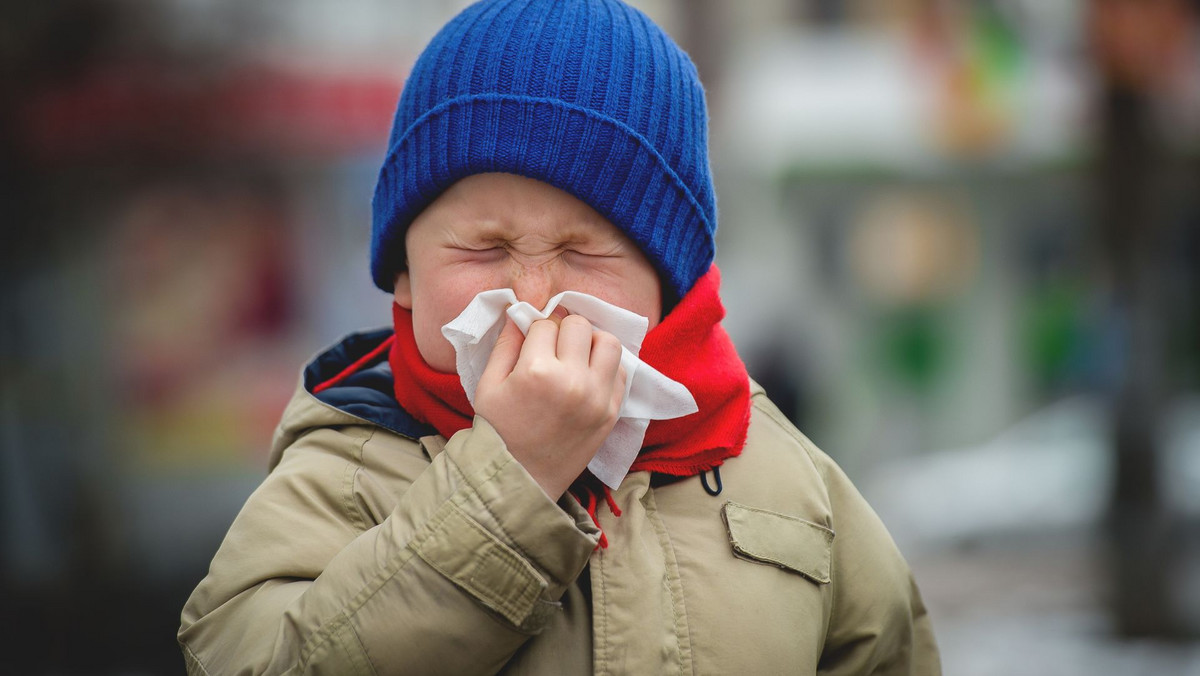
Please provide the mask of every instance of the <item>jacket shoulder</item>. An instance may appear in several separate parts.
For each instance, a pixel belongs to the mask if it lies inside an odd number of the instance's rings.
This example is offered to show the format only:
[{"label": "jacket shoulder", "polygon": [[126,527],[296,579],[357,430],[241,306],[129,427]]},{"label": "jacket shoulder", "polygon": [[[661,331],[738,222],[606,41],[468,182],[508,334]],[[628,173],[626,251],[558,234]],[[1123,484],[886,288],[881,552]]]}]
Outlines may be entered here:
[{"label": "jacket shoulder", "polygon": [[[736,490],[736,485],[745,484],[755,487],[758,501],[768,500],[780,505],[780,512],[796,515],[831,529],[842,539],[865,535],[882,549],[895,550],[894,543],[876,514],[836,462],[790,422],[761,388],[756,385],[752,389],[752,413],[746,447],[736,463],[729,463],[721,470],[732,475],[736,467],[739,476],[745,474],[742,481],[725,480],[726,485]],[[771,500],[770,495],[782,496]]]},{"label": "jacket shoulder", "polygon": [[832,528],[834,510],[826,484],[824,466],[829,461],[827,456],[786,418],[757,383],[751,382],[751,414],[745,447],[739,456],[726,462],[720,469],[724,487],[722,497],[733,502],[801,518],[827,528]]},{"label": "jacket shoulder", "polygon": [[903,673],[935,674],[940,672],[937,650],[927,614],[908,565],[878,516],[835,461],[789,422],[759,386],[752,388],[752,410],[750,432],[744,454],[754,475],[740,482],[759,486],[754,501],[775,505],[775,511],[815,523],[830,530],[828,557],[831,603],[825,651],[818,674]]}]

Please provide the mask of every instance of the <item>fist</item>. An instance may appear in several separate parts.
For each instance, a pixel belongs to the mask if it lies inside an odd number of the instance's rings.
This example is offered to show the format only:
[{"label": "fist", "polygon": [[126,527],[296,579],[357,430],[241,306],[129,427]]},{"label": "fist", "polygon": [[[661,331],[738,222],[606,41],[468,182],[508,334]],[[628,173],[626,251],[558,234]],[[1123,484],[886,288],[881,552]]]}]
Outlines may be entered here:
[{"label": "fist", "polygon": [[508,319],[482,374],[475,393],[475,411],[495,428],[511,452],[551,498],[557,500],[583,471],[616,424],[624,397],[626,376],[620,365],[622,351],[620,341],[612,334],[594,329],[590,322],[578,314],[535,321],[524,336],[512,321]]}]

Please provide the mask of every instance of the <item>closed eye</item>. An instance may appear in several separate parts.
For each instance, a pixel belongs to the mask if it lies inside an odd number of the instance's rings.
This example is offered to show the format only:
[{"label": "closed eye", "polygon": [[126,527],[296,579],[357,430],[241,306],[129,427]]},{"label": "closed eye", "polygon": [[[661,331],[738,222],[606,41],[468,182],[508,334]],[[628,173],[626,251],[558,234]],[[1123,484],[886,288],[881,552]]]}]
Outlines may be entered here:
[{"label": "closed eye", "polygon": [[491,262],[508,256],[508,251],[506,247],[498,245],[492,246],[485,245],[481,246],[454,246],[449,249],[454,252],[456,258],[460,258],[467,261],[474,261]]},{"label": "closed eye", "polygon": [[608,247],[607,246],[573,247],[567,250],[568,253],[588,259],[594,259],[598,260],[607,259],[620,259],[628,257],[628,251],[619,243],[614,246]]},{"label": "closed eye", "polygon": [[568,250],[563,252],[562,256],[565,263],[572,267],[597,273],[618,269],[627,257],[619,251],[608,252],[602,251],[588,251]]}]

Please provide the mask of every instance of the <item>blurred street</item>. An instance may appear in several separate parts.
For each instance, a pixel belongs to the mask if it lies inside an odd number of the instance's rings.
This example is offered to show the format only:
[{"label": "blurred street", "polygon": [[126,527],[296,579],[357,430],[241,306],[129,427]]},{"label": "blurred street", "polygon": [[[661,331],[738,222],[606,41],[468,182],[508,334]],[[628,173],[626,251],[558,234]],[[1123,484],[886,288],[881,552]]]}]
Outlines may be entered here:
[{"label": "blurred street", "polygon": [[[1117,635],[1106,605],[1105,551],[1103,544],[1071,532],[1023,539],[983,543],[962,550],[910,557],[936,625],[945,674],[989,676],[1018,673],[1034,676],[1085,675],[1193,676],[1200,673],[1200,644],[1164,639],[1126,639]],[[1193,562],[1190,574],[1195,576],[1199,567]]]},{"label": "blurred street", "polygon": [[[1078,398],[1058,403],[981,446],[925,455],[916,461],[899,461],[871,472],[861,486],[909,558],[938,630],[946,673],[985,676],[1010,673],[1035,674],[1200,674],[1200,643],[1186,636],[1122,637],[1111,613],[1114,551],[1102,532],[1113,469],[1101,432],[1106,411],[1094,401]],[[1200,429],[1192,411],[1176,411],[1169,457],[1173,504],[1179,507],[1169,528],[1182,544],[1170,559],[1159,560],[1156,574],[1175,581],[1172,607],[1191,627],[1200,622],[1200,538],[1196,527],[1200,506],[1194,487],[1200,474]],[[1200,407],[1200,401],[1190,401],[1182,409]]]},{"label": "blurred street", "polygon": [[[1200,676],[1200,8],[1196,0],[632,0],[689,51],[706,86],[719,217],[718,252],[727,327],[750,371],[797,426],[841,465],[887,524],[921,584],[950,676],[1131,674]],[[184,668],[175,637],[180,611],[245,499],[262,479],[272,432],[306,359],[345,333],[389,323],[391,298],[373,287],[367,270],[371,196],[399,93],[412,61],[436,30],[469,0],[385,0],[242,3],[231,0],[47,0],[0,6],[0,497],[0,622],[6,674],[175,674]]]}]

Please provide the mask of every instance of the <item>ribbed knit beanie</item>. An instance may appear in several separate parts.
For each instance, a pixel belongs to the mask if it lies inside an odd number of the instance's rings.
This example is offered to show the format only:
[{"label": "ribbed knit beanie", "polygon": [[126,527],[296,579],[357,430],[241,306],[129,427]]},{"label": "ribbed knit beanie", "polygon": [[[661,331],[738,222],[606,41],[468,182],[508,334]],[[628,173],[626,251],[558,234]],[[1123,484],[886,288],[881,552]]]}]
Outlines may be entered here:
[{"label": "ribbed knit beanie", "polygon": [[414,218],[454,182],[469,175],[488,172],[513,173],[549,183],[581,199],[630,236],[654,262],[670,290],[682,297],[713,262],[716,208],[707,152],[707,117],[703,90],[694,66],[686,54],[644,14],[618,0],[484,0],[467,8],[443,27],[418,58],[403,89],[373,201],[372,274],[376,286],[391,292],[396,272],[404,268],[404,234]]}]

